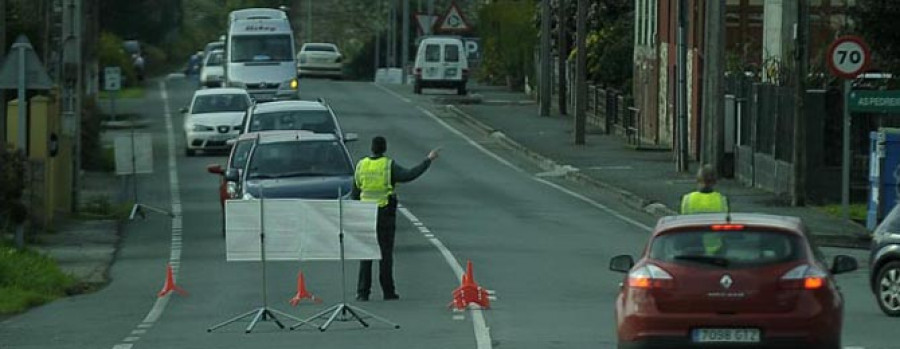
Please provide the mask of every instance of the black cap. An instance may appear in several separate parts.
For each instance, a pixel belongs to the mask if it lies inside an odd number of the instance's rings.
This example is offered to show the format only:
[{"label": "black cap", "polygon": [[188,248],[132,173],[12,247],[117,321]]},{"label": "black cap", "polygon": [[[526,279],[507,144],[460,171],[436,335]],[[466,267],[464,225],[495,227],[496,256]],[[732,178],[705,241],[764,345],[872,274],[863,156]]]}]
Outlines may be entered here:
[{"label": "black cap", "polygon": [[387,148],[387,144],[385,138],[381,136],[377,136],[372,139],[371,149],[373,154],[378,155],[382,155],[386,152]]}]

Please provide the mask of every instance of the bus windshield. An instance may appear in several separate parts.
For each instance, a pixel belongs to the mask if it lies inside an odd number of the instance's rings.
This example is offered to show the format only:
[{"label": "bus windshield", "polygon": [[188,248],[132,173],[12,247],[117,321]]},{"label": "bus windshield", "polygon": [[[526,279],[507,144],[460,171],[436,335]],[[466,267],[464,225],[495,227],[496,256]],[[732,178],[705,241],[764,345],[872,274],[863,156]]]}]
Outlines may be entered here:
[{"label": "bus windshield", "polygon": [[290,61],[293,59],[290,35],[284,34],[279,35],[255,35],[233,36],[231,44],[231,62],[235,63],[250,62],[279,62]]}]

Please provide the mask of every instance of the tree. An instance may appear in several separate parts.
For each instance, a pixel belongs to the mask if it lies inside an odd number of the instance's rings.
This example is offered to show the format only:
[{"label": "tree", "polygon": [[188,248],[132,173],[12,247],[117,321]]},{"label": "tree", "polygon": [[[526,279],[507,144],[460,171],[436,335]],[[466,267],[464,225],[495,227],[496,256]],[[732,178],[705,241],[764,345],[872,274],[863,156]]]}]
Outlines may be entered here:
[{"label": "tree", "polygon": [[857,0],[857,9],[850,11],[856,22],[858,32],[864,37],[873,48],[873,59],[875,66],[885,71],[900,73],[900,31],[896,31],[896,18],[900,17],[900,2],[893,0]]}]

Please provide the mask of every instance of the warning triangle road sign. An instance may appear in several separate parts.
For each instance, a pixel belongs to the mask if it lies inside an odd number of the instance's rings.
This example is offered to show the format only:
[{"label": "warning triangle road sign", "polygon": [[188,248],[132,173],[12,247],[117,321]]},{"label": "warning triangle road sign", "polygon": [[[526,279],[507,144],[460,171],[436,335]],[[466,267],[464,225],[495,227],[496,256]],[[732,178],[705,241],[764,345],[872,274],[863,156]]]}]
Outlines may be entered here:
[{"label": "warning triangle road sign", "polygon": [[430,33],[438,17],[434,15],[421,14],[417,14],[415,17],[417,22],[420,33]]},{"label": "warning triangle road sign", "polygon": [[24,47],[25,73],[25,87],[28,89],[39,89],[44,90],[52,88],[54,84],[44,68],[28,39],[24,35],[20,35],[12,46],[5,59],[0,67],[0,89],[14,89],[18,88],[19,82],[19,72],[21,68],[20,59],[20,49]]},{"label": "warning triangle road sign", "polygon": [[454,2],[445,14],[440,20],[437,29],[438,31],[451,32],[460,32],[469,31],[471,27],[466,20],[456,3]]}]

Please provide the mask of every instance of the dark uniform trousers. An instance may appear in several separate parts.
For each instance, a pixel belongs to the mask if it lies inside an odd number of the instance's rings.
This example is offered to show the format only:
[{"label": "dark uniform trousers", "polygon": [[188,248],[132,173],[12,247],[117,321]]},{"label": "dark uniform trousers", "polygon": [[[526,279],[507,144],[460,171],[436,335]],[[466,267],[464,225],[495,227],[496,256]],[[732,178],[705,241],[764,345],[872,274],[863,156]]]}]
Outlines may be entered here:
[{"label": "dark uniform trousers", "polygon": [[[396,201],[392,198],[387,206],[378,208],[376,227],[377,238],[382,258],[379,262],[379,280],[384,296],[395,295],[395,287],[392,273],[393,263],[393,252],[395,236],[396,208]],[[362,260],[360,264],[358,283],[357,295],[369,296],[372,280],[372,260]]]}]

